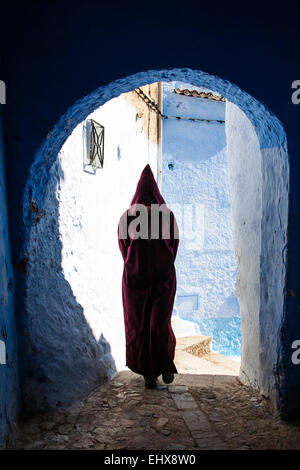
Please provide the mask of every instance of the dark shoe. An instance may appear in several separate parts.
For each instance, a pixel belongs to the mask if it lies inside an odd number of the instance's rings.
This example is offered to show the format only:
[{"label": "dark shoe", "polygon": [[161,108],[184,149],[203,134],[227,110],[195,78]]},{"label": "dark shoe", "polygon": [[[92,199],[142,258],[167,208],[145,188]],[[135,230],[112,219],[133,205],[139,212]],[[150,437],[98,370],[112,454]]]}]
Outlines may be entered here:
[{"label": "dark shoe", "polygon": [[156,378],[144,376],[144,379],[146,388],[151,389],[157,388],[156,387],[157,380]]},{"label": "dark shoe", "polygon": [[162,378],[164,382],[164,383],[168,384],[173,382],[174,380],[174,374],[172,373],[164,373],[162,374]]}]

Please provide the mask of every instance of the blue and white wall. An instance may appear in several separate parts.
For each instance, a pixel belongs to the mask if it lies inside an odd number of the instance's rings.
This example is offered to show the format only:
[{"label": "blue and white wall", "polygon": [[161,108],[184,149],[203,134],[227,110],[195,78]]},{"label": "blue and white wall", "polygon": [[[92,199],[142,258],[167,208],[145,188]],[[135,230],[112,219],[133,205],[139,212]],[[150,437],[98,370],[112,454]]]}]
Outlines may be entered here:
[{"label": "blue and white wall", "polygon": [[[113,98],[147,83],[177,80],[220,92],[233,107],[238,107],[238,113],[228,113],[226,120],[227,143],[234,151],[233,157],[239,159],[241,169],[233,165],[234,170],[229,182],[235,194],[231,201],[236,203],[233,212],[239,215],[233,218],[236,239],[240,241],[240,256],[237,260],[237,268],[243,277],[249,254],[248,243],[257,237],[256,229],[261,223],[260,257],[254,257],[253,269],[246,280],[253,285],[253,289],[240,289],[238,293],[244,327],[243,341],[248,341],[245,349],[255,356],[253,363],[242,357],[240,377],[275,400],[283,400],[278,390],[289,387],[289,393],[295,393],[285,381],[285,365],[282,360],[286,344],[282,343],[282,333],[286,335],[286,331],[279,326],[284,320],[284,292],[286,265],[287,204],[289,175],[285,133],[280,123],[263,105],[231,83],[199,71],[188,69],[175,69],[141,73],[113,82],[106,87],[101,87],[71,107],[47,136],[32,165],[23,200],[23,227],[25,236],[19,259],[24,263],[28,257],[28,248],[33,241],[30,253],[38,276],[41,271],[38,265],[45,263],[45,276],[54,287],[59,289],[65,280],[62,273],[60,256],[62,251],[57,221],[59,207],[55,192],[56,184],[61,178],[60,165],[54,165],[58,154],[66,139],[89,114]],[[46,308],[41,315],[35,315],[36,300],[33,295],[28,303],[29,285],[20,291],[24,301],[18,318],[25,317],[21,331],[29,330],[26,339],[26,348],[22,348],[24,376],[23,398],[25,402],[34,408],[38,399],[41,408],[46,408],[49,397],[55,406],[84,395],[93,385],[103,379],[113,364],[108,341],[101,335],[97,343],[83,313],[83,307],[77,301],[68,281],[56,297],[51,289],[47,294],[55,308],[52,317]],[[260,159],[254,160],[259,167],[250,172],[244,171],[248,164],[238,144],[241,139],[247,143],[249,125],[259,141]],[[256,205],[258,194],[249,199],[245,219],[238,212],[245,193],[245,183],[252,188],[256,186],[258,174],[260,177],[261,211],[252,212],[252,208]],[[32,200],[36,200],[39,211],[48,206],[45,217],[35,224],[36,214],[32,212]],[[252,294],[259,295],[259,312],[253,312],[249,306],[253,304]],[[40,225],[40,241],[35,247],[36,228]],[[247,155],[251,159],[256,148],[254,140]],[[33,288],[39,290],[35,286],[42,278],[32,276]],[[274,282],[280,274],[280,284]],[[254,329],[259,333],[259,338],[253,334]],[[37,303],[46,301],[40,296]],[[54,250],[49,252],[49,242]],[[255,274],[260,271],[259,281]],[[71,315],[60,315],[66,311]],[[248,120],[245,127],[244,115]],[[32,268],[28,260],[28,269]],[[239,183],[232,186],[232,181]],[[37,305],[37,313],[41,305]]]},{"label": "blue and white wall", "polygon": [[289,176],[288,157],[285,147],[274,146],[274,142],[269,138],[261,145],[258,133],[247,116],[237,105],[229,101],[226,105],[226,133],[232,205],[233,239],[238,268],[237,275],[236,292],[241,310],[242,338],[242,357],[240,377],[245,383],[260,387],[261,392],[268,396],[273,394],[279,381],[278,360],[280,348],[280,334],[282,330],[282,314],[284,307],[285,273],[287,233],[288,197],[288,180]]},{"label": "blue and white wall", "polygon": [[18,407],[19,396],[18,379],[17,343],[14,310],[14,279],[10,253],[10,246],[8,228],[7,205],[4,165],[4,152],[2,134],[2,123],[0,114],[0,450],[5,443],[5,441],[14,430],[14,423]]},{"label": "blue and white wall", "polygon": [[[25,301],[29,317],[28,344],[32,344],[35,352],[30,357],[34,376],[25,378],[24,389],[25,403],[36,408],[51,407],[72,403],[121,369],[125,368],[125,337],[121,289],[123,261],[118,245],[117,229],[120,216],[129,206],[142,170],[148,162],[155,176],[157,172],[158,143],[149,140],[141,118],[137,116],[136,106],[124,94],[109,101],[88,116],[104,126],[104,167],[95,172],[84,165],[85,157],[85,120],[78,125],[64,144],[51,168],[44,206],[39,220],[33,225],[26,251],[28,259],[26,282],[27,295]],[[154,119],[156,124],[156,114],[152,112]]]},{"label": "blue and white wall", "polygon": [[[225,123],[191,121],[187,118],[219,120],[225,121],[226,102],[222,101],[215,101],[203,98],[187,96],[174,93],[174,88],[202,90],[188,83],[171,82],[163,84],[163,113],[170,117],[163,120],[162,192],[166,201],[173,209],[179,224],[180,234],[180,242],[176,264],[177,274],[177,294],[175,303],[177,314],[182,318],[194,321],[199,325],[201,333],[213,336],[213,349],[228,356],[239,356],[241,343],[240,308],[235,294],[236,274],[236,263],[232,235],[231,198],[225,128]],[[172,116],[182,117],[180,121]]]}]

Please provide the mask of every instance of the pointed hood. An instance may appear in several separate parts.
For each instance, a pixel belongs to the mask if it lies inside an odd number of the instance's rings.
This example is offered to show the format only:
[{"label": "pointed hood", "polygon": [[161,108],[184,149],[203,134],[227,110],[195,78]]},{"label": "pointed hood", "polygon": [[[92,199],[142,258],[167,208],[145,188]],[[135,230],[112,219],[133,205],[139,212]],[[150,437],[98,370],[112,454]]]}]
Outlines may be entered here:
[{"label": "pointed hood", "polygon": [[139,204],[166,204],[160,192],[157,184],[154,177],[153,173],[149,164],[147,164],[142,172],[133,198],[130,205]]}]

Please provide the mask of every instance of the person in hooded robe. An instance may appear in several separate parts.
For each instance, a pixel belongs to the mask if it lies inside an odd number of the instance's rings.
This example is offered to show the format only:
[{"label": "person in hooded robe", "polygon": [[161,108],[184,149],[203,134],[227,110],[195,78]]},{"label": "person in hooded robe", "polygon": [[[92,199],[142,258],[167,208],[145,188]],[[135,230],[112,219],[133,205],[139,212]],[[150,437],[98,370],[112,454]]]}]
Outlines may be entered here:
[{"label": "person in hooded robe", "polygon": [[130,207],[121,216],[118,227],[118,243],[124,262],[122,282],[122,291],[126,344],[126,364],[133,372],[143,375],[147,388],[155,388],[157,384],[157,379],[161,374],[164,383],[171,383],[178,372],[174,362],[176,339],[171,326],[171,320],[176,290],[176,273],[174,264],[179,242],[178,228],[174,214],[167,206],[159,190],[151,169],[148,163],[142,172],[133,198]]}]

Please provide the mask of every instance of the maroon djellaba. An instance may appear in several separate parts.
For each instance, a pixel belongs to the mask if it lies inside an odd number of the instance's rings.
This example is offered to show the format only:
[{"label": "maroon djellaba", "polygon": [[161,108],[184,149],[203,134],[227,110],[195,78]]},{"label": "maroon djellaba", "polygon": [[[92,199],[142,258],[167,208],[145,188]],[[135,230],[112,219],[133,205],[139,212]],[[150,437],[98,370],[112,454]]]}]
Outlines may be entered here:
[{"label": "maroon djellaba", "polygon": [[[174,381],[174,374],[178,372],[174,362],[176,339],[171,326],[171,318],[176,290],[176,273],[174,264],[179,243],[178,228],[174,214],[167,206],[159,190],[151,169],[148,163],[142,172],[133,198],[129,209],[121,216],[118,227],[118,243],[124,262],[122,282],[122,291],[126,344],[126,365],[134,372],[144,376],[146,388],[156,388],[157,378],[162,374],[163,382],[168,383]],[[156,220],[156,233],[151,230],[155,223],[151,215],[158,206],[160,210],[159,216]],[[137,236],[146,217],[146,236]],[[144,209],[144,219],[142,219],[138,208],[141,203]]]}]

